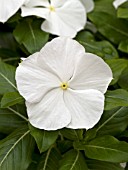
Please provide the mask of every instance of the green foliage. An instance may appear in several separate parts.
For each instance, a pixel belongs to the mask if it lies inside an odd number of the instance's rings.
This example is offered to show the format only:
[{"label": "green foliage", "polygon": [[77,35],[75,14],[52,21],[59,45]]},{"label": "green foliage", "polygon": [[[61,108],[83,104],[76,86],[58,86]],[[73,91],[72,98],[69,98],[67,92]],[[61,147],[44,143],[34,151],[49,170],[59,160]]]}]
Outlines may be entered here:
[{"label": "green foliage", "polygon": [[120,164],[116,163],[111,163],[102,161],[94,160],[87,160],[87,163],[89,170],[123,170],[125,169],[121,167]]},{"label": "green foliage", "polygon": [[122,88],[126,90],[128,90],[128,66],[122,73],[119,79],[118,83],[120,86]]},{"label": "green foliage", "polygon": [[5,93],[1,100],[1,107],[4,108],[14,105],[20,103],[21,103],[25,100],[21,97],[23,96],[19,96],[21,95],[17,92],[8,92],[10,93]]},{"label": "green foliage", "polygon": [[20,117],[19,115],[21,114],[15,109],[15,110],[11,108],[7,108],[9,109],[0,109],[0,133],[10,133],[16,129],[16,128],[20,127],[25,124],[26,124],[26,120],[22,118],[22,113]]},{"label": "green foliage", "polygon": [[105,106],[105,110],[110,110],[116,107],[121,106],[128,106],[128,92],[126,90],[122,89],[116,89],[118,90],[108,91],[107,90],[106,97]]},{"label": "green foliage", "polygon": [[83,130],[78,130],[80,129],[76,130],[72,129],[67,129],[65,128],[60,131],[62,135],[68,139],[73,140],[78,140],[83,138],[83,135],[82,137],[83,133]]},{"label": "green foliage", "polygon": [[119,108],[119,107],[112,110],[108,111],[106,111],[104,112],[99,123],[97,124],[96,129],[97,134],[102,136],[103,135],[112,135],[116,136],[118,135],[126,129],[128,125],[128,107],[123,107]]},{"label": "green foliage", "polygon": [[58,136],[58,132],[56,131],[47,131],[38,129],[29,124],[29,127],[31,135],[34,137],[37,144],[38,148],[40,152],[40,153],[44,152],[48,150],[50,146],[54,144]]},{"label": "green foliage", "polygon": [[86,163],[82,154],[80,154],[82,153],[76,150],[71,150],[69,151],[65,154],[63,158],[60,162],[60,165],[59,170],[81,170],[85,169],[83,170],[88,170]]},{"label": "green foliage", "polygon": [[11,134],[7,137],[4,139],[0,141],[0,169],[3,170],[12,170],[17,169],[22,170],[26,170],[29,165],[31,161],[31,157],[34,147],[34,142],[31,136],[30,137],[30,132],[28,128],[29,127],[23,127],[19,129],[18,129]]},{"label": "green foliage", "polygon": [[93,53],[101,57],[106,60],[107,59],[113,59],[118,58],[118,54],[116,50],[113,45],[109,42],[105,40],[101,41],[96,41],[94,37],[90,32],[83,31],[81,32],[77,35],[76,40],[78,40],[81,44],[82,45],[84,46],[87,52]]},{"label": "green foliage", "polygon": [[115,16],[108,14],[110,13],[98,12],[91,12],[93,13],[89,14],[89,19],[94,23],[95,23],[99,32],[112,42],[116,44],[120,43],[122,40],[126,40],[128,37],[127,27],[128,21],[124,21],[120,19],[119,19]]},{"label": "green foliage", "polygon": [[113,79],[111,83],[111,85],[115,84],[118,80],[123,71],[127,66],[127,60],[121,59],[114,59],[112,60],[108,60],[106,61],[107,63],[110,67],[113,73]]},{"label": "green foliage", "polygon": [[37,167],[37,170],[54,170],[52,169],[57,170],[58,170],[59,164],[60,158],[61,160],[61,155],[58,151],[58,150],[54,148],[50,148],[48,151],[41,156],[39,163]]},{"label": "green foliage", "polygon": [[42,21],[33,21],[30,19],[26,19],[19,23],[14,31],[14,33],[13,33],[15,38],[19,44],[23,44],[30,53],[33,53],[39,51],[48,40],[49,36],[49,34],[45,32],[42,31],[40,27]]},{"label": "green foliage", "polygon": [[128,18],[128,2],[127,2],[123,4],[118,8],[117,12],[117,16],[120,18]]},{"label": "green foliage", "polygon": [[85,150],[85,155],[89,158],[95,159],[98,160],[111,162],[115,163],[122,162],[127,162],[128,160],[128,143],[120,141],[115,138],[111,136],[102,136],[104,137],[100,137],[93,140],[88,143],[85,144],[81,142],[76,142],[74,143],[74,147],[79,150]]},{"label": "green foliage", "polygon": [[9,92],[17,91],[17,89],[15,85],[15,67],[12,66],[7,64],[0,61],[0,94],[3,94]]}]

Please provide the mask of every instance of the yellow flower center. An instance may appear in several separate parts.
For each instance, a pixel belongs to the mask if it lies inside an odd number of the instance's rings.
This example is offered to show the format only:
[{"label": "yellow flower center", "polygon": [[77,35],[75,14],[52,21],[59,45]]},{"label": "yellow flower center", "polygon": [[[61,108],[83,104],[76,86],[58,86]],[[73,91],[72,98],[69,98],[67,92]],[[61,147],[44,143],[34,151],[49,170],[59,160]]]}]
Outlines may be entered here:
[{"label": "yellow flower center", "polygon": [[51,12],[55,12],[55,7],[53,6],[49,6],[49,8]]},{"label": "yellow flower center", "polygon": [[60,85],[60,86],[62,90],[67,90],[68,86],[68,83],[65,82]]}]

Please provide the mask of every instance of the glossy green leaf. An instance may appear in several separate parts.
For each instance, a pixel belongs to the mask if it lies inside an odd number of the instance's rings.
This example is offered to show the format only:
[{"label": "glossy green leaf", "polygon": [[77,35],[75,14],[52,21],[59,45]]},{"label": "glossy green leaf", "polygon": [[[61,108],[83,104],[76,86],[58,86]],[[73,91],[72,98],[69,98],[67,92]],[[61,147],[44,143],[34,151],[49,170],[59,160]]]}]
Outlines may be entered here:
[{"label": "glossy green leaf", "polygon": [[87,130],[85,133],[84,141],[86,142],[90,141],[96,137],[97,133],[96,129],[94,128]]},{"label": "glossy green leaf", "polygon": [[62,140],[58,141],[57,144],[58,148],[62,154],[66,152],[72,148],[73,144],[73,142],[69,140],[64,140],[62,137]]},{"label": "glossy green leaf", "polygon": [[31,158],[34,147],[34,143],[33,139],[30,135],[30,132],[27,127],[22,127],[14,132],[4,139],[0,141],[0,170],[26,170],[28,167],[31,161]]},{"label": "glossy green leaf", "polygon": [[80,41],[81,45],[83,45],[85,48],[87,52],[93,53],[101,57],[106,60],[107,59],[111,59],[118,58],[118,55],[116,51],[112,45],[107,41],[103,40],[105,41],[95,42],[97,41],[93,42],[95,41],[88,42],[84,42]]},{"label": "glossy green leaf", "polygon": [[110,91],[106,91],[108,92],[104,95],[106,96],[105,101],[105,110],[110,110],[116,107],[121,106],[128,106],[128,92],[126,90],[120,89],[116,89],[118,90]]},{"label": "glossy green leaf", "polygon": [[58,150],[54,148],[51,148],[41,156],[37,169],[38,170],[58,170],[59,164],[59,160],[61,159],[61,155],[58,151]]},{"label": "glossy green leaf", "polygon": [[123,59],[113,59],[111,60],[106,60],[107,64],[109,65],[112,70],[113,74],[113,79],[111,83],[111,85],[115,84],[118,80],[123,71],[127,66],[127,60]]},{"label": "glossy green leaf", "polygon": [[17,91],[17,89],[15,85],[15,67],[12,66],[0,61],[0,94],[3,94],[9,92]]},{"label": "glossy green leaf", "polygon": [[96,41],[93,36],[90,32],[83,31],[79,33],[76,38],[81,44],[82,45],[84,46],[86,51],[92,53],[93,53],[101,57],[106,60],[107,59],[111,59],[118,58],[118,54],[116,50],[113,45],[109,42],[104,40],[105,41]]},{"label": "glossy green leaf", "polygon": [[118,48],[120,51],[128,53],[128,39],[121,41],[118,47]]},{"label": "glossy green leaf", "polygon": [[115,138],[111,136],[104,136],[102,137],[96,138],[88,143],[89,144],[84,144],[81,142],[75,142],[74,147],[77,149],[81,150],[85,150],[85,155],[89,158],[104,161],[111,162],[115,163],[126,162],[128,161],[128,143],[121,141],[120,141]]},{"label": "glossy green leaf", "polygon": [[111,163],[102,161],[94,160],[87,160],[86,163],[87,161],[87,165],[89,169],[90,170],[123,170],[125,169],[121,167],[119,163]]},{"label": "glossy green leaf", "polygon": [[40,50],[48,40],[49,36],[49,34],[41,30],[41,25],[42,21],[38,20],[34,20],[28,19],[29,20],[24,20],[18,24],[16,28],[13,33],[15,38],[19,44],[23,44],[30,53],[33,53]]},{"label": "glossy green leaf", "polygon": [[47,151],[51,146],[52,145],[53,145],[58,137],[58,131],[47,131],[38,129],[29,124],[29,127],[31,134],[34,138],[37,144],[38,148],[40,152],[41,153]]},{"label": "glossy green leaf", "polygon": [[1,107],[4,108],[14,105],[18,103],[22,103],[24,100],[22,96],[17,92],[8,92],[10,93],[5,93],[1,100]]},{"label": "glossy green leaf", "polygon": [[[14,113],[12,110],[14,109],[8,108],[10,109],[0,109],[0,132],[3,132],[8,134],[9,133],[13,131],[17,128],[27,123],[27,121],[18,115],[19,114],[18,112],[14,110]],[[21,116],[23,116],[22,113]]]},{"label": "glossy green leaf", "polygon": [[[10,49],[2,48],[0,48],[0,60],[2,60],[4,62],[8,62],[15,61],[20,59],[19,54],[17,54],[17,52]],[[14,65],[14,62],[13,63]]]},{"label": "glossy green leaf", "polygon": [[116,16],[116,11],[112,3],[113,3],[113,0],[95,0],[95,6],[93,11],[96,12],[103,12],[108,13],[112,15]]},{"label": "glossy green leaf", "polygon": [[88,170],[85,159],[84,158],[82,154],[80,154],[82,153],[76,150],[72,150],[68,151],[67,153],[65,153],[63,158],[60,162],[60,165],[59,170]]},{"label": "glossy green leaf", "polygon": [[0,30],[0,48],[2,48],[9,49],[14,51],[15,54],[16,51],[16,42],[11,32],[1,32]]},{"label": "glossy green leaf", "polygon": [[97,125],[96,128],[97,135],[117,135],[124,131],[127,128],[128,124],[128,107],[120,107],[122,108],[117,108],[109,111],[105,111],[102,116],[101,119]]},{"label": "glossy green leaf", "polygon": [[117,16],[120,18],[128,18],[128,2],[123,3],[121,6],[118,7],[117,12]]},{"label": "glossy green leaf", "polygon": [[89,19],[96,25],[99,32],[108,39],[112,42],[116,44],[120,43],[123,39],[124,40],[128,39],[128,33],[127,29],[128,21],[120,19],[119,19],[115,16],[111,15],[107,13],[101,12],[93,12],[89,14]]},{"label": "glossy green leaf", "polygon": [[72,140],[79,140],[83,139],[83,130],[79,129],[74,130],[76,129],[69,129],[65,128],[61,130],[60,133],[66,138]]},{"label": "glossy green leaf", "polygon": [[126,90],[128,90],[128,66],[122,73],[119,79],[118,83],[120,87]]},{"label": "glossy green leaf", "polygon": [[126,8],[118,8],[118,13],[117,14],[119,18],[128,18],[128,9]]}]

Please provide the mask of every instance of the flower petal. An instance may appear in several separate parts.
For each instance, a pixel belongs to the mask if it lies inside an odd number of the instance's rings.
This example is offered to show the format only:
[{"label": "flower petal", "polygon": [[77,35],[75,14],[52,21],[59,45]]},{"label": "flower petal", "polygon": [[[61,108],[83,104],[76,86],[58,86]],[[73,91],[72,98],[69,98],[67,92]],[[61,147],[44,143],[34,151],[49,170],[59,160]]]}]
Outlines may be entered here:
[{"label": "flower petal", "polygon": [[56,130],[62,128],[66,126],[70,123],[71,119],[71,116],[68,110],[65,105],[64,101],[63,100],[63,90],[59,89],[55,89],[51,91],[38,103],[32,104],[27,102],[26,104],[27,106],[27,111],[30,123],[34,126],[40,129],[51,130]]},{"label": "flower petal", "polygon": [[48,7],[49,5],[49,4],[48,0],[29,0],[25,1],[24,5],[30,8],[31,7],[38,7],[40,6],[44,7]]},{"label": "flower petal", "polygon": [[93,0],[80,0],[84,6],[87,12],[91,12],[94,8],[94,4]]},{"label": "flower petal", "polygon": [[73,77],[72,78],[69,82],[70,84],[70,88],[79,90],[94,89],[101,91],[103,93],[105,93],[110,82],[111,82],[112,78],[112,72],[109,66],[99,57],[95,55],[90,53],[87,53],[83,55],[79,61],[79,62],[76,66]]},{"label": "flower petal", "polygon": [[0,5],[1,3],[0,8],[0,22],[4,22],[3,23],[7,21],[10,17],[14,15],[22,5],[23,4],[25,0],[1,0]]},{"label": "flower petal", "polygon": [[86,15],[84,7],[78,0],[71,0],[69,1],[65,1],[65,2],[63,6],[59,8],[55,8],[55,11],[50,12],[49,17],[45,22],[44,21],[41,27],[43,31],[49,32],[56,35],[68,37],[74,38],[78,31],[79,31],[84,28],[86,21]]},{"label": "flower petal", "polygon": [[66,1],[70,1],[68,0],[51,0],[51,5],[55,7],[60,7],[66,3]]},{"label": "flower petal", "polygon": [[44,64],[48,66],[46,67],[49,68],[49,72],[51,69],[51,72],[58,76],[61,80],[63,82],[67,82],[72,76],[74,71],[75,63],[77,63],[77,60],[79,60],[79,56],[83,55],[85,53],[85,49],[76,41],[68,38],[59,38],[60,37],[53,39],[53,40],[45,45],[40,52],[39,56],[37,60],[40,65],[40,67],[44,68]]},{"label": "flower petal", "polygon": [[46,69],[40,68],[36,60],[37,60],[38,54],[40,53],[36,53],[27,58],[23,61],[19,65],[16,71],[16,80],[18,89],[20,93],[27,101],[32,103],[35,102],[39,102],[41,99],[48,91],[53,89],[54,88],[59,87],[59,86],[61,82],[55,75],[49,72]]},{"label": "flower petal", "polygon": [[119,6],[128,0],[115,0],[113,3],[114,7],[117,8],[119,7],[117,6]]},{"label": "flower petal", "polygon": [[67,128],[78,129],[84,128],[88,129],[93,127],[99,120],[103,112],[104,106],[104,95],[100,92],[96,90],[85,90],[79,91],[68,89],[64,94],[64,100],[66,105],[70,112],[71,116],[71,121]]},{"label": "flower petal", "polygon": [[47,19],[48,18],[49,18],[48,14],[49,16],[49,9],[47,8],[42,8],[40,7],[36,8],[32,7],[30,8],[26,6],[22,6],[21,9],[21,15],[22,17],[29,16],[33,16],[31,15],[36,16]]}]

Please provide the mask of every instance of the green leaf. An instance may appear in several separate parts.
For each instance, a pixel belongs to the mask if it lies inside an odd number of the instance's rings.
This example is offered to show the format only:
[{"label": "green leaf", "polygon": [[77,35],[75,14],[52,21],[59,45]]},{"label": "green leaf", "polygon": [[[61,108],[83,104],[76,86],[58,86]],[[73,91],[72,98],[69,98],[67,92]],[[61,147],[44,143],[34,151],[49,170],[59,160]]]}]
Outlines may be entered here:
[{"label": "green leaf", "polygon": [[118,8],[118,11],[117,16],[120,18],[128,18],[128,9],[126,8]]},{"label": "green leaf", "polygon": [[0,32],[0,48],[2,48],[9,49],[14,51],[15,54],[16,51],[16,42],[12,34],[13,33],[7,32]]},{"label": "green leaf", "polygon": [[26,19],[19,23],[13,33],[15,38],[19,44],[23,44],[30,53],[33,53],[40,50],[48,40],[49,36],[49,34],[41,30],[41,26],[42,20],[41,21],[36,19],[37,20]]},{"label": "green leaf", "polygon": [[102,136],[104,137],[100,137],[93,140],[87,144],[83,144],[82,142],[75,142],[74,145],[75,148],[81,150],[85,150],[85,155],[89,158],[104,161],[111,162],[115,163],[126,162],[128,161],[128,143],[121,141],[120,141],[115,138],[111,136]]},{"label": "green leaf", "polygon": [[96,129],[97,135],[118,135],[126,129],[128,125],[128,107],[120,107],[122,108],[117,108],[109,111],[105,111],[102,116],[98,124],[97,123]]},{"label": "green leaf", "polygon": [[13,61],[13,65],[15,60],[19,60],[20,58],[18,53],[17,55],[17,52],[10,49],[2,48],[0,48],[0,61],[1,59],[4,63],[5,62]]},{"label": "green leaf", "polygon": [[128,66],[122,73],[119,79],[118,83],[120,87],[126,90],[128,90]]},{"label": "green leaf", "polygon": [[37,170],[58,170],[59,162],[59,161],[61,158],[61,156],[57,149],[53,148],[50,148],[47,152],[43,154],[39,162],[39,164],[37,168]]},{"label": "green leaf", "polygon": [[1,100],[1,107],[4,108],[14,105],[18,103],[21,103],[25,100],[21,97],[23,96],[19,96],[21,95],[17,92],[8,92],[10,93],[5,93]]},{"label": "green leaf", "polygon": [[66,153],[65,153],[63,158],[60,162],[60,165],[59,170],[88,170],[85,160],[82,154],[81,153],[81,152],[75,150],[71,150],[69,151]]},{"label": "green leaf", "polygon": [[84,141],[87,142],[95,138],[97,134],[96,128],[92,128],[92,129],[87,130],[85,133]]},{"label": "green leaf", "polygon": [[106,60],[107,64],[109,65],[112,70],[113,74],[113,78],[114,78],[111,83],[111,85],[115,84],[118,80],[123,71],[127,66],[127,60],[123,59],[114,59],[110,60]]},{"label": "green leaf", "polygon": [[53,145],[58,137],[58,131],[47,131],[38,129],[29,124],[29,127],[31,135],[33,136],[37,144],[38,148],[40,152],[41,153],[47,151],[51,146],[52,145]]},{"label": "green leaf", "polygon": [[65,140],[63,139],[59,141],[58,140],[57,145],[59,150],[62,154],[66,152],[70,149],[71,149],[73,145],[72,141],[69,140]]},{"label": "green leaf", "polygon": [[17,89],[15,85],[15,67],[11,66],[12,65],[4,64],[6,63],[0,61],[0,94],[4,94],[4,93],[17,91]]},{"label": "green leaf", "polygon": [[75,130],[76,129],[69,129],[65,128],[61,130],[60,129],[60,133],[66,138],[72,140],[79,140],[83,139],[83,130],[79,129]]},{"label": "green leaf", "polygon": [[128,92],[126,90],[120,89],[116,89],[118,90],[110,91],[106,91],[108,92],[104,95],[106,96],[105,103],[105,110],[110,110],[116,107],[121,106],[128,106]]},{"label": "green leaf", "polygon": [[118,48],[120,51],[128,53],[128,39],[121,41],[118,47]]},{"label": "green leaf", "polygon": [[117,16],[120,18],[128,18],[128,2],[126,2],[120,6],[119,7],[117,10]]},{"label": "green leaf", "polygon": [[116,163],[111,163],[102,161],[94,160],[87,160],[86,163],[87,161],[87,165],[89,169],[90,170],[123,170],[125,169],[121,167],[120,164]]},{"label": "green leaf", "polygon": [[14,132],[4,139],[0,141],[0,170],[26,170],[28,167],[31,161],[31,157],[34,147],[34,143],[33,139],[30,135],[30,132],[27,127],[22,127]]},{"label": "green leaf", "polygon": [[107,59],[111,59],[118,58],[118,54],[116,50],[113,45],[109,42],[104,40],[105,41],[96,41],[91,33],[86,31],[83,31],[81,32],[77,35],[76,40],[80,42],[82,46],[83,45],[84,46],[86,51],[92,53],[93,53],[101,57],[106,60]]},{"label": "green leaf", "polygon": [[[124,40],[128,39],[128,33],[127,29],[128,21],[120,19],[119,19],[115,16],[107,13],[101,12],[93,12],[89,14],[89,18],[96,26],[99,32],[108,39],[115,44],[119,44],[122,40]],[[107,10],[109,11],[108,8]]]},{"label": "green leaf", "polygon": [[95,0],[95,6],[93,11],[96,12],[103,12],[116,16],[116,11],[112,3],[113,3],[113,0]]},{"label": "green leaf", "polygon": [[[18,113],[18,112],[14,110],[14,112],[12,112],[12,110],[13,109],[9,110],[10,108],[8,109],[0,109],[0,132],[3,132],[8,134],[9,133],[13,131],[19,127],[23,126],[22,125],[26,124],[26,120],[16,114],[17,113]],[[16,113],[14,113],[15,111]],[[22,114],[21,115],[22,117]]]}]

